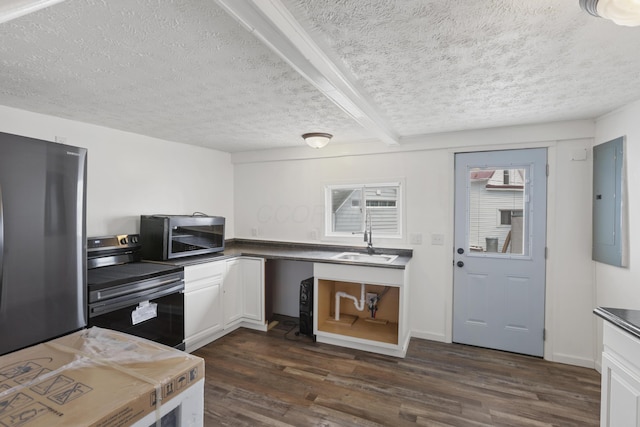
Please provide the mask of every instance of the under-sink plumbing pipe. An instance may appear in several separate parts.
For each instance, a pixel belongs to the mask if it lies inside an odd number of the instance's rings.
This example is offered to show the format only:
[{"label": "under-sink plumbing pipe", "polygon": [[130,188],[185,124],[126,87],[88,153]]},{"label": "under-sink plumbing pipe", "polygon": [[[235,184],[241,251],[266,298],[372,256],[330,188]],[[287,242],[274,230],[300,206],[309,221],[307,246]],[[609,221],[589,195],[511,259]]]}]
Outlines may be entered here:
[{"label": "under-sink plumbing pipe", "polygon": [[363,282],[361,285],[361,292],[360,301],[358,302],[357,298],[347,293],[342,291],[336,292],[335,297],[335,321],[340,321],[340,298],[342,297],[347,298],[352,300],[357,311],[363,311],[365,306],[365,285]]}]

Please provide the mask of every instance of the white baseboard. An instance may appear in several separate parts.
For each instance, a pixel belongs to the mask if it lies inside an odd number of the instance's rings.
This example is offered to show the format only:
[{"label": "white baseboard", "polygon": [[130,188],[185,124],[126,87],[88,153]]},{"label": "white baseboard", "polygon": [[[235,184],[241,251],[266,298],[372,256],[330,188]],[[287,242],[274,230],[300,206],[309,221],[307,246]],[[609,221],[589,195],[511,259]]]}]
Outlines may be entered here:
[{"label": "white baseboard", "polygon": [[553,359],[551,361],[555,362],[560,363],[582,367],[596,369],[596,365],[594,360],[576,356],[556,353],[552,355]]},{"label": "white baseboard", "polygon": [[413,330],[410,334],[412,338],[416,338],[434,341],[446,343],[452,342],[447,340],[445,335],[443,334],[424,331],[417,331]]},{"label": "white baseboard", "polygon": [[239,326],[248,329],[259,330],[257,331],[267,332],[268,330],[268,324],[264,322],[248,321],[244,321],[239,324]]},{"label": "white baseboard", "polygon": [[[598,362],[591,359],[570,355],[557,353],[552,355],[553,359],[549,361],[593,369],[594,369],[601,373],[600,365]],[[416,338],[440,342],[446,343],[450,343],[452,342],[447,340],[444,334],[442,334],[424,331],[411,331],[411,338]]]}]

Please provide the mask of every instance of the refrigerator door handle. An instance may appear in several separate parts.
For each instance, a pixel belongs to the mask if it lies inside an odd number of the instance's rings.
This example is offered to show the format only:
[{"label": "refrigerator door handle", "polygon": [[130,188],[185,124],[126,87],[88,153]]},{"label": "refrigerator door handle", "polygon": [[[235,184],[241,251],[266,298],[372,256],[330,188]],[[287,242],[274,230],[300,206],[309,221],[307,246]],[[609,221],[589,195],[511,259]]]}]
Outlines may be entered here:
[{"label": "refrigerator door handle", "polygon": [[1,307],[2,298],[3,292],[3,278],[4,256],[4,221],[3,206],[2,189],[0,185],[0,309]]}]

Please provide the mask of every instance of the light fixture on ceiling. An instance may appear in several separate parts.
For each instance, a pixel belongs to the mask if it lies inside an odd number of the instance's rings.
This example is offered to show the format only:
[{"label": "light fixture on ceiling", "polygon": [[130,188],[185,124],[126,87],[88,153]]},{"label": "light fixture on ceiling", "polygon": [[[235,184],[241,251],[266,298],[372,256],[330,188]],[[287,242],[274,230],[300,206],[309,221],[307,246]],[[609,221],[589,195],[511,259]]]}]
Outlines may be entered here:
[{"label": "light fixture on ceiling", "polygon": [[579,0],[580,7],[591,15],[608,19],[619,25],[628,26],[640,26],[640,0]]},{"label": "light fixture on ceiling", "polygon": [[333,135],[326,133],[315,132],[311,133],[306,133],[301,136],[309,146],[313,148],[322,148],[328,144]]}]

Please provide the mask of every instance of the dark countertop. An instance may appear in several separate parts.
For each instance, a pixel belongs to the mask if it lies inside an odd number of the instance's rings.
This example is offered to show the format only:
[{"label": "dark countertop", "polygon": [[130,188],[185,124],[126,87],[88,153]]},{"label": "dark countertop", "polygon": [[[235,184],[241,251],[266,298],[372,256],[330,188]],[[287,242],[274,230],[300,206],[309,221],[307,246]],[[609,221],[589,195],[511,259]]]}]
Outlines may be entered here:
[{"label": "dark countertop", "polygon": [[599,307],[594,309],[594,313],[600,317],[619,327],[634,336],[640,339],[640,310],[623,309],[613,308]]},{"label": "dark countertop", "polygon": [[324,263],[329,263],[368,266],[399,269],[405,269],[412,256],[412,249],[375,248],[377,254],[399,255],[393,262],[385,264],[338,260],[330,258],[342,252],[351,252],[366,253],[366,247],[360,247],[333,245],[297,243],[236,239],[225,242],[225,252],[209,255],[182,258],[168,261],[173,264],[185,266],[242,256],[258,257],[268,259],[277,259]]}]

